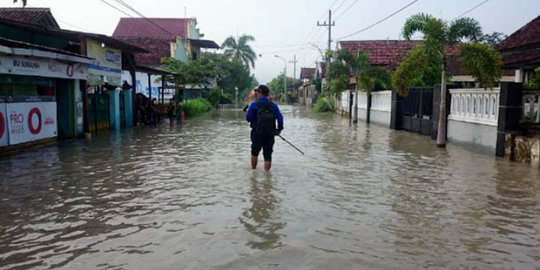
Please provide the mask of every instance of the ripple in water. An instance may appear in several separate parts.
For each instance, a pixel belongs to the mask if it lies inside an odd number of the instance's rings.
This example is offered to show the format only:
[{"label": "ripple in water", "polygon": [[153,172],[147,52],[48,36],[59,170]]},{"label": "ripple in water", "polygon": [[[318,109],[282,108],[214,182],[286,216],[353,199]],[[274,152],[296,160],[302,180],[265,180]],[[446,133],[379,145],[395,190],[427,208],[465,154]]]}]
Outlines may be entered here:
[{"label": "ripple in water", "polygon": [[183,127],[167,125],[99,136],[90,141],[62,142],[57,145],[28,151],[0,159],[0,269],[332,269],[540,269],[540,172],[525,165],[508,162],[452,145],[445,150],[437,149],[429,138],[405,132],[398,132],[373,125],[350,125],[348,121],[334,115],[314,115],[311,111],[292,106],[282,106],[286,120],[283,135],[306,152],[305,157],[277,139],[272,173],[249,168],[249,131],[240,109],[225,109],[188,122]]}]

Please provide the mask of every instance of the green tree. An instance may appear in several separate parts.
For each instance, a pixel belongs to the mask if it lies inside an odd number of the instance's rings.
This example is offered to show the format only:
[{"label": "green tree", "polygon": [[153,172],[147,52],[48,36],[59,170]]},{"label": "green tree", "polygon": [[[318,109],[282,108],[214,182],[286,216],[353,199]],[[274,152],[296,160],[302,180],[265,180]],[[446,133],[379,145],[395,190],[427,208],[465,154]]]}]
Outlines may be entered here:
[{"label": "green tree", "polygon": [[216,66],[214,61],[202,54],[200,58],[191,61],[185,62],[180,61],[173,58],[163,58],[162,60],[163,68],[166,70],[176,74],[175,76],[168,80],[176,85],[185,88],[187,84],[207,86],[211,84],[211,80],[216,77],[217,71]]},{"label": "green tree", "polygon": [[[285,78],[284,74],[279,74],[278,76],[274,78],[268,83],[268,87],[269,87],[271,92],[275,94],[284,93],[286,92],[284,86],[285,88],[284,82]],[[294,80],[294,79],[290,77],[286,77],[286,82],[287,88],[288,88],[297,83],[301,81],[299,80]]]},{"label": "green tree", "polygon": [[393,75],[392,82],[396,91],[403,96],[408,95],[408,87],[412,86],[415,78],[424,74],[424,69],[432,63],[438,63],[441,71],[441,92],[440,111],[438,127],[437,146],[445,147],[446,123],[446,88],[448,59],[447,49],[456,46],[461,42],[459,60],[461,66],[479,82],[482,86],[486,88],[495,86],[501,74],[502,61],[500,56],[493,48],[488,45],[476,43],[482,35],[481,27],[474,18],[462,18],[449,22],[439,19],[427,14],[421,13],[412,16],[406,20],[403,30],[404,37],[409,41],[416,32],[421,32],[423,36],[423,42],[407,54],[404,60]]},{"label": "green tree", "polygon": [[350,57],[350,65],[352,69],[355,76],[357,82],[355,91],[356,93],[355,98],[355,102],[354,121],[357,122],[358,120],[358,92],[359,88],[366,91],[369,96],[372,91],[387,89],[391,89],[391,77],[390,73],[387,69],[380,67],[371,66],[369,62],[370,62],[369,57],[366,53],[362,52],[358,52],[356,57]]},{"label": "green tree", "polygon": [[484,34],[484,35],[480,37],[480,41],[493,47],[495,46],[507,38],[507,35],[503,34],[505,33],[498,32],[494,32],[491,34]]},{"label": "green tree", "polygon": [[338,50],[329,52],[332,56],[333,60],[330,65],[327,73],[327,77],[331,79],[330,88],[331,93],[336,96],[343,91],[346,90],[350,80],[352,69],[352,62],[354,61],[352,55],[347,51],[343,49]]},{"label": "green tree", "polygon": [[258,57],[252,48],[248,43],[255,40],[254,36],[248,35],[243,35],[236,39],[232,36],[229,37],[223,42],[222,47],[224,51],[225,56],[229,57],[235,60],[244,64],[249,68],[250,66],[253,67],[255,66],[255,61]]}]

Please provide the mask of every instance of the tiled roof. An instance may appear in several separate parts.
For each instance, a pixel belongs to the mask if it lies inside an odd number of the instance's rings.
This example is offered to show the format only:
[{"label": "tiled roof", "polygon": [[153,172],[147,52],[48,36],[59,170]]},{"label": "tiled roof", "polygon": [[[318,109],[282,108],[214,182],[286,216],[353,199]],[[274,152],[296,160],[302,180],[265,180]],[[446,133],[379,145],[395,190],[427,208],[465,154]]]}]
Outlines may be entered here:
[{"label": "tiled roof", "polygon": [[316,69],[314,68],[301,68],[300,77],[302,79],[310,79],[315,77]]},{"label": "tiled roof", "polygon": [[187,32],[187,22],[193,19],[177,18],[121,18],[113,34],[113,37],[120,38],[137,38],[141,37],[146,38],[157,38],[174,39],[177,37],[186,38]]},{"label": "tiled roof", "polygon": [[150,53],[136,53],[135,58],[137,65],[142,65],[155,67],[160,65],[163,57],[171,57],[170,46],[170,39],[148,38],[125,38],[117,37],[117,39],[134,46],[146,49]]},{"label": "tiled roof", "polygon": [[358,53],[360,51],[367,53],[370,59],[370,64],[378,66],[386,66],[394,69],[407,53],[410,50],[415,46],[421,42],[419,41],[410,41],[388,40],[363,40],[361,41],[340,41],[340,47],[354,54]]},{"label": "tiled roof", "polygon": [[21,22],[43,26],[56,28],[60,28],[49,8],[0,8],[0,18]]},{"label": "tiled roof", "polygon": [[502,55],[504,64],[504,68],[533,67],[540,65],[540,16],[539,16],[515,32],[499,44],[495,47]]},{"label": "tiled roof", "polygon": [[535,45],[540,45],[540,15],[515,32],[496,46],[496,49],[500,51],[505,51],[518,48],[523,46],[532,45],[537,44]]}]

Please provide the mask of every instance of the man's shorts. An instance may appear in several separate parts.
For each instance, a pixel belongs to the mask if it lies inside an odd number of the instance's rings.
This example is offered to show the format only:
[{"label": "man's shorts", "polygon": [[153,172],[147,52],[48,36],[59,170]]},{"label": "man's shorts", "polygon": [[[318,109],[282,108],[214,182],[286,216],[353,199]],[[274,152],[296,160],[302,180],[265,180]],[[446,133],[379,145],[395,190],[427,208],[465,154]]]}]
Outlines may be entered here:
[{"label": "man's shorts", "polygon": [[271,161],[272,159],[273,146],[275,141],[274,140],[274,135],[265,136],[257,135],[253,130],[251,133],[251,139],[252,143],[251,148],[251,155],[254,156],[258,156],[262,148],[263,152],[264,160],[267,161]]}]

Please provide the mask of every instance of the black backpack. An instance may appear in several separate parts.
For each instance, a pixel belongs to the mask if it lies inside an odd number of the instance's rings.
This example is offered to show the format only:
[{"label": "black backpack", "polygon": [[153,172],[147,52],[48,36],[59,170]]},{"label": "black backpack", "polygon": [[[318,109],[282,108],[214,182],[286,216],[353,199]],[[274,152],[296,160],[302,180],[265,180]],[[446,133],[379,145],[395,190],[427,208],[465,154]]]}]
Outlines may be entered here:
[{"label": "black backpack", "polygon": [[276,119],[276,115],[273,109],[273,103],[269,102],[265,103],[257,102],[257,122],[255,130],[257,134],[262,135],[273,135],[275,131],[276,127],[275,123]]}]

